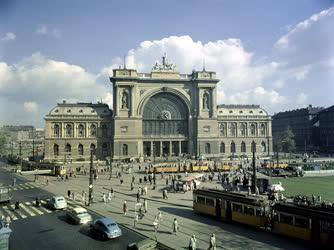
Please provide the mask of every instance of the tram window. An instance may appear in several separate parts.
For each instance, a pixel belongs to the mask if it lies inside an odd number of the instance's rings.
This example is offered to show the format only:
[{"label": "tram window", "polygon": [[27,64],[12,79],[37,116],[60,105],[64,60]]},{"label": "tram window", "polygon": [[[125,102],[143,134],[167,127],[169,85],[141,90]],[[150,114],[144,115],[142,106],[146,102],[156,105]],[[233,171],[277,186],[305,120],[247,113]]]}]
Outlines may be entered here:
[{"label": "tram window", "polygon": [[304,217],[297,217],[296,215],[295,220],[295,226],[306,228],[309,228],[309,219]]},{"label": "tram window", "polygon": [[254,208],[252,207],[244,206],[244,214],[250,215],[254,216]]},{"label": "tram window", "polygon": [[330,227],[330,223],[326,221],[320,221],[320,228],[321,232],[329,232]]},{"label": "tram window", "polygon": [[200,196],[198,196],[197,199],[197,203],[201,204],[205,204],[205,198]]},{"label": "tram window", "polygon": [[215,200],[211,199],[206,198],[206,205],[210,206],[214,206],[214,201]]},{"label": "tram window", "polygon": [[263,208],[256,208],[256,216],[263,216]]},{"label": "tram window", "polygon": [[293,225],[293,216],[284,214],[281,213],[280,216],[280,222]]},{"label": "tram window", "polygon": [[235,213],[236,212],[242,213],[242,205],[237,204],[233,204],[232,209]]}]

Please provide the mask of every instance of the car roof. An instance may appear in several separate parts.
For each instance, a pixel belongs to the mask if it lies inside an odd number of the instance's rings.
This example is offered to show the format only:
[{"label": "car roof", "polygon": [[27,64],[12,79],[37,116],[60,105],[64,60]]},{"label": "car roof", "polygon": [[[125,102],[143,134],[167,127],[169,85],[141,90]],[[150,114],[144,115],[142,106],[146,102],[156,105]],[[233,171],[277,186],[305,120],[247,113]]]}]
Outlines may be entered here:
[{"label": "car roof", "polygon": [[88,211],[84,208],[79,206],[74,208],[73,207],[73,211],[77,213],[87,212]]},{"label": "car roof", "polygon": [[116,223],[116,221],[109,217],[103,217],[98,219],[95,221],[100,221],[104,224],[106,225]]}]

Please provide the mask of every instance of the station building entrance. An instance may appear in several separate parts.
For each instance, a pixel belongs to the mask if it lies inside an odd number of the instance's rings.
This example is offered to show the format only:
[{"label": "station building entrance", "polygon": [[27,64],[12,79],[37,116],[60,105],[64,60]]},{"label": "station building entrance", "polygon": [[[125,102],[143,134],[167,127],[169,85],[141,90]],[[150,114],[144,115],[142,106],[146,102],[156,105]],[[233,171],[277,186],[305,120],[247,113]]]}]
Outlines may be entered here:
[{"label": "station building entrance", "polygon": [[150,157],[154,157],[177,156],[188,152],[188,110],[186,105],[182,99],[176,95],[171,93],[163,92],[155,95],[150,98],[145,105],[143,111],[143,150],[144,156]]}]

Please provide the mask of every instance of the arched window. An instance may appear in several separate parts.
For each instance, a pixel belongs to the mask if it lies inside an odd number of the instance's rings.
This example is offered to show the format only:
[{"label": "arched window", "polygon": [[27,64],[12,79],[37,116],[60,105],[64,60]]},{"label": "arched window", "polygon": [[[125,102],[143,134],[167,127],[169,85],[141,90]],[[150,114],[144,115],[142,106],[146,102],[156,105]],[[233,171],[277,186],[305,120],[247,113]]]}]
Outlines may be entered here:
[{"label": "arched window", "polygon": [[67,124],[66,127],[66,137],[73,137],[73,128],[71,124]]},{"label": "arched window", "polygon": [[256,126],[253,122],[250,126],[250,135],[252,136],[256,136]]},{"label": "arched window", "polygon": [[206,143],[205,146],[205,154],[211,154],[211,148],[210,143]]},{"label": "arched window", "polygon": [[224,123],[221,123],[220,126],[219,130],[220,134],[220,136],[225,136],[226,134],[226,128]]},{"label": "arched window", "polygon": [[242,142],[241,145],[241,151],[242,153],[246,153],[246,146],[245,142]]},{"label": "arched window", "polygon": [[232,136],[236,136],[236,123],[230,123],[229,126],[229,135]]},{"label": "arched window", "polygon": [[266,126],[263,122],[260,126],[260,134],[261,136],[265,136],[266,134]]},{"label": "arched window", "polygon": [[246,124],[245,123],[241,123],[240,126],[240,136],[246,136]]},{"label": "arched window", "polygon": [[66,144],[65,149],[66,154],[67,153],[71,153],[71,145],[70,144]]},{"label": "arched window", "polygon": [[102,124],[102,136],[105,137],[108,135],[107,126],[106,124]]},{"label": "arched window", "polygon": [[84,153],[84,149],[82,144],[79,144],[78,147],[78,155],[82,156]]},{"label": "arched window", "polygon": [[59,146],[56,144],[54,144],[53,148],[54,156],[59,156]]},{"label": "arched window", "polygon": [[222,141],[220,144],[220,153],[225,153],[225,145]]},{"label": "arched window", "polygon": [[60,125],[59,124],[55,124],[54,127],[54,137],[60,137]]},{"label": "arched window", "polygon": [[123,144],[122,147],[122,154],[125,156],[129,155],[128,154],[128,145],[127,144]]},{"label": "arched window", "polygon": [[265,153],[266,151],[266,144],[267,143],[263,142],[261,144],[261,149],[262,153]]},{"label": "arched window", "polygon": [[108,144],[107,143],[103,143],[102,146],[102,153],[104,157],[108,155]]},{"label": "arched window", "polygon": [[251,144],[251,152],[256,152],[256,143],[253,141]]},{"label": "arched window", "polygon": [[90,146],[90,149],[93,153],[94,156],[96,153],[96,148],[95,144],[92,143]]},{"label": "arched window", "polygon": [[209,95],[206,91],[203,95],[203,106],[202,104],[203,108],[204,109],[209,109]]},{"label": "arched window", "polygon": [[235,143],[233,142],[231,142],[231,153],[235,153],[236,151]]},{"label": "arched window", "polygon": [[90,129],[90,133],[91,137],[96,137],[97,132],[96,127],[96,125],[95,124],[91,124]]},{"label": "arched window", "polygon": [[78,137],[85,137],[85,128],[83,124],[79,124],[78,129]]}]

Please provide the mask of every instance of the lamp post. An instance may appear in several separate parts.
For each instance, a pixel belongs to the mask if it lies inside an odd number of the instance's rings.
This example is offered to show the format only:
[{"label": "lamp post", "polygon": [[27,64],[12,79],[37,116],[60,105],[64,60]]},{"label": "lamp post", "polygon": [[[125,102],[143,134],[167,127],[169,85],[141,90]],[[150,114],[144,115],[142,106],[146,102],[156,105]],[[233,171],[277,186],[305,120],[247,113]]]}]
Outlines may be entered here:
[{"label": "lamp post", "polygon": [[256,184],[257,180],[256,175],[256,171],[255,156],[255,150],[253,150],[252,155],[253,153],[252,160],[253,176],[252,188],[253,193],[256,193]]},{"label": "lamp post", "polygon": [[89,194],[87,206],[88,205],[89,207],[92,201],[93,185],[93,170],[94,172],[93,165],[93,149],[91,149],[90,154],[90,168],[89,185]]}]

